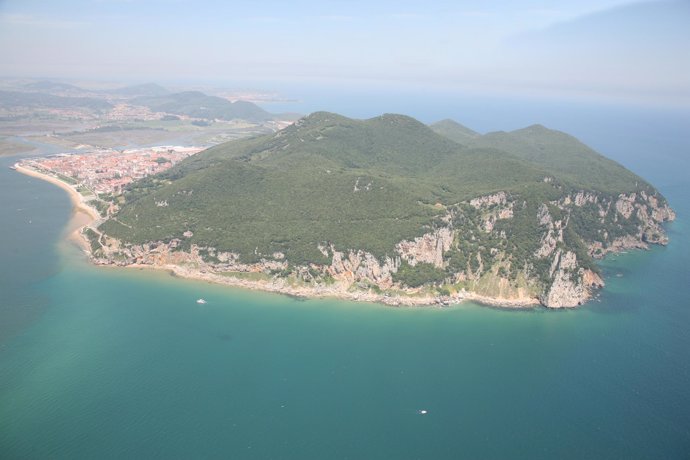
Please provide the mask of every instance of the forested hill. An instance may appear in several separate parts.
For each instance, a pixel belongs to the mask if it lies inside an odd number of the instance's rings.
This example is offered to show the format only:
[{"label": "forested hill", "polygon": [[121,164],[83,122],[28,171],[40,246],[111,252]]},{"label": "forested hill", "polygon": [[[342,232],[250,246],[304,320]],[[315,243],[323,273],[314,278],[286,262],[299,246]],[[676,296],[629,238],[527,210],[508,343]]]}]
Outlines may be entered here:
[{"label": "forested hill", "polygon": [[451,120],[445,120],[430,126],[434,131],[469,147],[499,149],[510,153],[548,171],[554,175],[585,188],[591,188],[612,193],[633,191],[641,187],[650,187],[644,180],[619,164],[601,155],[574,137],[562,132],[550,129],[537,124],[510,132],[499,131],[481,135]]},{"label": "forested hill", "polygon": [[163,112],[180,115],[184,115],[196,118],[232,120],[239,119],[256,122],[271,120],[273,116],[255,104],[245,101],[238,101],[232,102],[220,97],[207,95],[198,91],[187,91],[182,92],[139,97],[131,100],[130,104],[145,106],[156,112]]},{"label": "forested hill", "polygon": [[[639,242],[662,242],[665,237],[658,223],[671,217],[664,199],[648,184],[613,161],[605,159],[570,136],[540,127],[482,136],[463,130],[468,141],[463,146],[406,115],[387,114],[367,120],[354,120],[333,113],[317,112],[274,134],[222,144],[189,158],[165,173],[131,185],[121,210],[100,228],[104,233],[129,245],[175,242],[175,249],[204,248],[205,254],[228,253],[239,263],[287,263],[284,274],[298,267],[312,267],[314,278],[340,274],[335,253],[368,254],[387,275],[382,280],[364,273],[361,278],[382,288],[392,283],[402,288],[438,283],[477,289],[488,276],[487,286],[500,282],[510,295],[547,295],[561,266],[573,273],[573,283],[582,288],[584,270],[596,271],[591,257],[601,255],[627,237]],[[585,298],[587,293],[570,293],[570,298]]]}]

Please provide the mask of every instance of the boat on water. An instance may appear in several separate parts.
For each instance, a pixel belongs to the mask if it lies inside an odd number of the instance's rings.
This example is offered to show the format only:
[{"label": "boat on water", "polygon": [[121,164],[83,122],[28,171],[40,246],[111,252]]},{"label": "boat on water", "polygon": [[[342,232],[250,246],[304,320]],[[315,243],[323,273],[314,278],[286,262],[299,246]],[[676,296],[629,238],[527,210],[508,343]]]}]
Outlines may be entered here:
[{"label": "boat on water", "polygon": [[201,298],[196,301],[197,304],[205,304],[208,302],[205,299]]}]

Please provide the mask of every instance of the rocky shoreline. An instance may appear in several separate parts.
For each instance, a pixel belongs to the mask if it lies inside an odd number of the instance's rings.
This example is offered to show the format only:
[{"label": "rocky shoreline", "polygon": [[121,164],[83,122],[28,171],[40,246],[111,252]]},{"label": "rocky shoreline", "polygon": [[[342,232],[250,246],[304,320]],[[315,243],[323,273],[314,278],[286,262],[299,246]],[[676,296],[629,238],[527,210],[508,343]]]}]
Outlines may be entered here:
[{"label": "rocky shoreline", "polygon": [[[169,241],[154,241],[142,244],[127,244],[101,234],[90,257],[95,264],[162,268],[171,271],[178,276],[302,297],[334,297],[349,300],[376,302],[388,305],[448,305],[468,300],[499,307],[531,307],[541,305],[551,308],[572,308],[586,303],[605,284],[591,260],[629,249],[647,248],[649,244],[666,244],[668,240],[661,223],[675,219],[674,213],[662,199],[644,192],[607,196],[589,192],[578,192],[541,206],[535,213],[540,241],[531,259],[533,264],[542,263],[541,282],[530,264],[512,280],[504,272],[511,264],[504,254],[496,252],[494,262],[490,263],[478,253],[475,261],[469,261],[449,275],[442,285],[424,285],[416,289],[397,281],[396,274],[403,265],[412,266],[422,263],[443,271],[448,265],[447,254],[464,233],[462,228],[454,226],[454,219],[470,206],[477,217],[464,238],[494,232],[498,238],[506,238],[497,223],[513,219],[513,209],[524,204],[503,192],[477,198],[448,210],[440,219],[441,225],[416,238],[398,242],[394,254],[381,258],[362,250],[339,250],[327,242],[317,247],[328,263],[290,266],[282,253],[263,255],[254,263],[243,262],[239,254],[196,245],[189,240],[194,236],[191,231]],[[587,205],[594,216],[594,227],[600,236],[579,249],[565,244],[571,216],[581,212]],[[630,230],[609,234],[605,222],[632,219],[636,222]]]},{"label": "rocky shoreline", "polygon": [[464,300],[471,300],[495,306],[525,307],[538,305],[538,301],[528,302],[517,302],[507,299],[504,303],[488,297],[476,296],[468,293],[466,297],[459,298],[387,296],[368,292],[351,292],[335,287],[293,287],[284,282],[263,282],[229,277],[172,264],[144,264],[138,263],[122,264],[96,257],[92,253],[88,238],[82,233],[85,228],[93,228],[93,224],[102,218],[96,209],[88,205],[83,196],[71,185],[53,176],[17,164],[13,166],[17,172],[43,180],[59,187],[67,192],[75,209],[86,214],[90,220],[74,232],[74,236],[78,236],[77,241],[91,262],[96,265],[105,266],[109,265],[126,268],[163,270],[180,277],[230,286],[275,293],[304,298],[337,298],[343,300],[359,301],[379,303],[391,306],[407,306],[448,305],[460,302]]},{"label": "rocky shoreline", "polygon": [[390,306],[430,306],[443,307],[470,301],[493,307],[508,308],[530,308],[540,306],[538,298],[512,299],[491,298],[467,292],[449,296],[402,296],[379,294],[369,291],[349,291],[346,285],[320,286],[313,287],[301,286],[292,286],[280,278],[265,282],[230,277],[191,269],[177,265],[153,265],[131,264],[127,265],[103,264],[91,257],[92,261],[99,265],[112,265],[127,268],[141,268],[167,271],[173,276],[241,288],[281,294],[297,298],[311,299],[316,298],[334,298],[342,300],[378,303]]},{"label": "rocky shoreline", "polygon": [[[545,207],[538,215],[543,233],[542,243],[535,256],[547,260],[551,267],[548,272],[551,280],[547,290],[537,293],[527,287],[521,288],[514,286],[495,272],[455,274],[456,282],[471,282],[473,286],[489,277],[496,281],[495,295],[485,295],[472,289],[459,288],[443,294],[429,287],[414,288],[404,287],[394,281],[393,275],[403,263],[411,264],[424,263],[444,267],[444,255],[452,245],[457,231],[451,227],[442,227],[409,241],[401,241],[396,247],[397,255],[380,260],[365,251],[339,251],[332,245],[320,245],[319,250],[331,263],[293,268],[292,279],[281,276],[289,267],[283,254],[276,253],[253,264],[242,263],[238,254],[190,244],[187,250],[180,249],[186,243],[178,238],[168,242],[157,241],[141,245],[124,245],[119,241],[101,234],[99,254],[90,253],[91,260],[97,264],[141,267],[165,269],[181,277],[302,297],[332,297],[347,300],[374,302],[395,306],[448,305],[465,301],[472,301],[492,306],[513,308],[543,305],[551,308],[576,307],[588,301],[596,291],[604,286],[604,281],[597,272],[582,265],[575,252],[563,247],[563,230],[567,225],[567,221],[553,219]],[[602,258],[607,254],[626,250],[647,248],[649,244],[666,244],[667,239],[660,223],[676,217],[667,205],[659,206],[654,197],[642,196],[645,205],[635,202],[635,196],[621,196],[617,200],[637,203],[632,209],[645,219],[637,236],[630,235],[612,239],[605,245],[600,242],[590,244],[589,251],[592,257]],[[491,231],[495,220],[512,218],[506,195],[478,198],[470,205],[479,209],[488,206],[491,211],[479,225],[486,231]],[[573,199],[566,198],[564,205],[583,206],[587,200],[596,202],[598,197],[577,194]]]},{"label": "rocky shoreline", "polygon": [[[496,295],[485,295],[463,288],[440,294],[435,289],[402,287],[391,278],[403,261],[410,264],[425,263],[443,268],[445,253],[451,246],[456,236],[451,214],[445,217],[450,226],[438,228],[411,241],[402,241],[396,246],[397,256],[379,260],[371,254],[361,251],[341,252],[330,246],[319,246],[319,250],[331,261],[330,265],[297,267],[297,276],[290,279],[277,275],[288,267],[283,254],[275,254],[252,265],[240,262],[239,255],[191,245],[189,252],[181,250],[182,241],[157,242],[141,245],[128,245],[100,233],[97,228],[102,219],[75,188],[55,177],[17,165],[18,171],[50,182],[68,191],[75,207],[87,213],[92,220],[81,229],[80,235],[86,243],[83,247],[90,260],[96,265],[166,270],[175,276],[226,285],[307,298],[327,297],[353,301],[373,302],[393,306],[447,306],[467,301],[503,308],[531,308],[541,305],[552,308],[576,307],[590,300],[594,293],[604,286],[604,281],[595,271],[582,267],[575,253],[563,247],[563,230],[569,222],[553,218],[545,206],[538,215],[543,232],[542,243],[534,257],[549,259],[551,283],[546,291],[538,293],[533,290],[508,286],[506,280],[494,273],[460,273],[455,276],[457,282],[479,282],[482,276],[493,276],[497,282]],[[635,213],[644,224],[636,235],[627,235],[604,243],[596,241],[589,245],[591,257],[601,258],[610,253],[647,248],[649,244],[666,244],[667,238],[660,224],[674,219],[673,211],[666,204],[660,205],[656,197],[647,195],[642,192],[642,196],[621,194],[615,202],[605,202],[592,193],[580,193],[556,203],[561,209],[595,204],[600,207],[602,217],[610,209],[626,218]],[[490,233],[498,220],[512,218],[513,204],[504,192],[472,200],[469,205],[484,214],[480,230]],[[329,282],[314,278],[312,270],[328,278]]]}]

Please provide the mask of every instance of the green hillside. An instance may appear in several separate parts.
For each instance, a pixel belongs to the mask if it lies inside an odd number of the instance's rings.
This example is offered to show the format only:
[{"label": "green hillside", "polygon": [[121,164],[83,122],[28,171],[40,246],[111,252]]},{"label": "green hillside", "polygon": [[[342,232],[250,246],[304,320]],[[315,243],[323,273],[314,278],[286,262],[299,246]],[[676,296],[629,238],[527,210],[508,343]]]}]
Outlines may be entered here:
[{"label": "green hillside", "polygon": [[[227,263],[215,257],[221,252],[238,254],[242,272],[261,270],[266,277],[290,277],[308,283],[328,283],[335,276],[351,288],[379,289],[424,287],[440,293],[466,289],[487,296],[540,297],[545,304],[574,306],[587,299],[592,285],[598,284],[593,255],[601,255],[622,241],[663,243],[665,235],[658,223],[674,218],[665,201],[652,187],[616,163],[605,159],[570,136],[540,127],[474,137],[463,146],[408,116],[388,114],[366,120],[354,120],[333,113],[317,112],[274,134],[224,143],[191,157],[162,174],[129,184],[121,209],[98,229],[124,245],[108,243],[102,252],[111,261],[133,261],[154,248],[162,247],[214,265],[216,270],[229,270]],[[357,260],[346,267],[337,259],[331,248]],[[366,268],[361,266],[363,253],[370,253]],[[449,127],[471,134],[459,125],[443,123]],[[645,190],[638,194],[620,195],[625,192]]]},{"label": "green hillside", "polygon": [[[405,188],[414,190],[419,199],[428,202],[455,203],[478,195],[503,189],[508,181],[517,184],[537,182],[544,178],[544,172],[513,156],[497,150],[464,148],[438,135],[419,121],[404,115],[387,114],[367,120],[356,120],[326,112],[317,112],[288,127],[275,135],[222,145],[210,149],[191,163],[204,161],[208,158],[225,158],[232,157],[257,165],[272,166],[284,171],[301,167],[317,167],[350,172],[354,174],[373,174],[391,181],[404,183]],[[475,172],[484,167],[484,172],[479,178]]]},{"label": "green hillside", "polygon": [[241,101],[232,102],[216,96],[210,96],[198,91],[187,91],[177,93],[140,97],[133,99],[132,104],[145,106],[154,111],[188,116],[196,118],[231,120],[238,119],[257,122],[273,119],[272,115],[251,102]]},{"label": "green hillside", "polygon": [[619,164],[599,154],[572,136],[562,132],[535,125],[509,132],[496,132],[468,137],[467,133],[468,129],[452,121],[445,121],[431,126],[435,131],[466,146],[498,149],[512,154],[539,166],[551,174],[582,188],[598,190],[604,192],[619,193],[650,187],[645,181]]},{"label": "green hillside", "polygon": [[464,145],[480,136],[480,134],[450,119],[444,119],[429,126],[433,131],[459,143]]},{"label": "green hillside", "polygon": [[[107,233],[130,242],[140,242],[177,237],[187,230],[194,232],[191,242],[239,252],[250,258],[255,254],[269,254],[279,250],[286,253],[294,262],[319,258],[317,244],[330,241],[340,248],[360,248],[382,256],[391,252],[397,242],[420,234],[444,208],[435,204],[448,205],[479,195],[505,189],[518,191],[529,187],[540,188],[545,172],[503,152],[485,149],[466,149],[439,135],[418,121],[402,115],[386,115],[364,121],[350,119],[322,111],[312,115],[274,135],[226,143],[194,156],[161,176],[136,184],[128,194],[128,203],[116,217],[119,222],[109,221],[102,227]],[[154,203],[167,201],[168,207],[159,207]]]}]

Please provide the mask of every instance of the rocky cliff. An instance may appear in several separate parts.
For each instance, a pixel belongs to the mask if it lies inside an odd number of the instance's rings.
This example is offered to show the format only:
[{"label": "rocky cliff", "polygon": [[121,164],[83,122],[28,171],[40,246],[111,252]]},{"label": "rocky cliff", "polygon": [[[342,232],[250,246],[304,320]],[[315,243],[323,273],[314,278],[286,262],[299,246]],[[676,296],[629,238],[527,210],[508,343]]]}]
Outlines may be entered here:
[{"label": "rocky cliff", "polygon": [[410,302],[451,301],[472,297],[505,305],[543,304],[549,307],[572,307],[586,302],[603,282],[595,259],[614,251],[667,243],[662,223],[675,218],[663,197],[644,179],[564,133],[537,125],[507,133],[474,134],[459,144],[412,118],[401,114],[384,114],[364,121],[319,111],[276,133],[217,145],[180,163],[161,174],[133,182],[116,199],[119,209],[89,234],[93,255],[99,262],[174,267],[209,276],[256,281],[260,286],[286,292],[335,293],[361,298],[400,298]]},{"label": "rocky cliff", "polygon": [[[391,253],[381,258],[358,248],[338,248],[326,241],[317,248],[328,262],[293,266],[278,252],[263,256],[254,263],[241,262],[240,254],[186,243],[184,239],[152,242],[140,245],[125,244],[102,235],[93,247],[92,257],[97,263],[122,265],[183,266],[201,273],[224,274],[241,277],[241,273],[258,273],[278,287],[280,279],[290,279],[308,292],[310,288],[318,290],[328,286],[331,292],[367,291],[383,295],[421,296],[442,301],[478,296],[485,300],[495,299],[498,303],[526,305],[538,302],[549,308],[574,307],[585,303],[604,283],[592,259],[629,248],[646,248],[650,244],[666,244],[667,237],[661,224],[674,219],[675,215],[663,199],[655,194],[640,192],[614,196],[588,191],[566,193],[556,199],[539,202],[503,191],[447,207],[424,234],[412,239],[400,241]],[[435,281],[423,287],[412,288],[399,276],[403,264],[408,274],[434,273]]]}]

